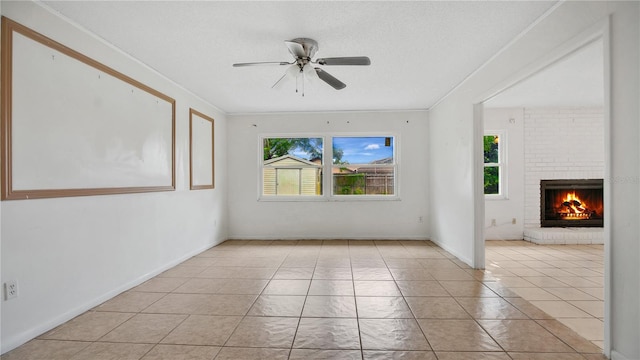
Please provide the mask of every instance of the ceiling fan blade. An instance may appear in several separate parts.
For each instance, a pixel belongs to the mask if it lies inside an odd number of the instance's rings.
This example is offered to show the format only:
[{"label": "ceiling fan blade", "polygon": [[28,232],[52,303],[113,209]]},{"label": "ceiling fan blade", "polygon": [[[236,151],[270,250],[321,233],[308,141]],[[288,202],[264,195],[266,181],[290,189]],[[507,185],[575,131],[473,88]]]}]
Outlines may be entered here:
[{"label": "ceiling fan blade", "polygon": [[370,59],[364,55],[359,57],[341,57],[325,58],[317,59],[315,62],[321,65],[370,65],[371,63]]},{"label": "ceiling fan blade", "polygon": [[342,82],[325,71],[319,68],[315,68],[315,70],[319,78],[324,81],[335,89],[338,90],[342,89],[346,87],[346,84],[342,83]]},{"label": "ceiling fan blade", "polygon": [[290,65],[294,63],[284,62],[250,62],[248,63],[235,63],[234,62],[233,67],[241,67],[252,66],[271,65]]},{"label": "ceiling fan blade", "polygon": [[297,42],[291,41],[285,41],[285,43],[291,54],[295,56],[296,57],[300,57],[302,58],[307,57],[305,50],[303,45]]}]

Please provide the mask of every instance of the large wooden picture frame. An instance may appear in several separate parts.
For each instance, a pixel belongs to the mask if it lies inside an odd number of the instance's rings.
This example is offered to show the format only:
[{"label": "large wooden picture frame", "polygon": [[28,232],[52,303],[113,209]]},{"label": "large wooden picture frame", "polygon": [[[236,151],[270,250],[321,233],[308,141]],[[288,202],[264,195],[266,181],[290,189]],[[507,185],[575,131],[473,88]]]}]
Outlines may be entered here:
[{"label": "large wooden picture frame", "polygon": [[214,119],[191,108],[189,112],[190,124],[190,190],[209,189],[213,189],[215,181],[214,140]]},{"label": "large wooden picture frame", "polygon": [[3,200],[131,193],[175,190],[175,100],[113,69],[7,18],[2,17],[1,149],[2,153],[1,181],[1,196]]}]

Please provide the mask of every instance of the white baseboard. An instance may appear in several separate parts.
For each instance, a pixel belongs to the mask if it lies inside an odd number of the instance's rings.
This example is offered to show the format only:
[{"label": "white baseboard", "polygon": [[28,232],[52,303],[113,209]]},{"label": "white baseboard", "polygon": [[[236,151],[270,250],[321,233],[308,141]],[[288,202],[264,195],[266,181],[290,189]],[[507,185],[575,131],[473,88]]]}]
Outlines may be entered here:
[{"label": "white baseboard", "polygon": [[408,240],[423,241],[430,240],[428,237],[420,236],[395,237],[391,238],[390,237],[372,236],[339,237],[333,236],[310,236],[307,234],[304,235],[296,236],[277,236],[273,237],[269,236],[264,236],[246,235],[248,236],[236,235],[232,236],[227,240],[264,240],[268,241],[275,240]]},{"label": "white baseboard", "polygon": [[631,360],[633,359],[629,358],[622,354],[614,350],[611,350],[611,355],[610,359],[613,360]]},{"label": "white baseboard", "polygon": [[198,254],[218,244],[214,243],[190,252],[150,272],[128,282],[91,300],[80,306],[76,307],[37,326],[28,330],[3,339],[3,343],[0,351],[0,355],[12,350],[58,326],[80,315],[112,298],[138,285]]},{"label": "white baseboard", "polygon": [[467,257],[463,256],[458,252],[450,247],[443,244],[435,239],[431,239],[432,242],[437,245],[441,248],[457,258],[461,261],[472,267],[473,267],[473,261]]}]

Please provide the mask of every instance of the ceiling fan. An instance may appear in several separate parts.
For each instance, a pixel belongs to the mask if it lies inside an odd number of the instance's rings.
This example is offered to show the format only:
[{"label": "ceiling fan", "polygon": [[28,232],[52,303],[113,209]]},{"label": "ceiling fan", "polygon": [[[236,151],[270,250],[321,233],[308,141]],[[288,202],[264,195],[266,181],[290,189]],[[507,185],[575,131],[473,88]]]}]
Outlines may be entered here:
[{"label": "ceiling fan", "polygon": [[263,62],[235,63],[232,67],[240,67],[262,65],[274,65],[289,66],[285,73],[272,87],[272,88],[279,84],[285,77],[292,76],[296,78],[296,92],[298,91],[297,86],[297,81],[298,77],[302,77],[303,90],[302,94],[304,97],[304,78],[318,78],[325,82],[337,90],[345,88],[345,84],[321,68],[314,65],[328,66],[352,65],[370,65],[370,60],[367,56],[320,58],[312,60],[318,49],[318,44],[315,40],[307,38],[296,38],[284,42],[294,59],[292,62]]}]

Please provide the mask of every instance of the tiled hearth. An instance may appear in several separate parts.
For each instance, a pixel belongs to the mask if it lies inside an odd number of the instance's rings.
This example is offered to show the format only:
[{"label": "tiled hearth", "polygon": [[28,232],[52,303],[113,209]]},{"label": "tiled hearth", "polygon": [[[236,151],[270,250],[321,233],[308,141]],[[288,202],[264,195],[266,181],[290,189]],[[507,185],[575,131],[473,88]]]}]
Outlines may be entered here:
[{"label": "tiled hearth", "polygon": [[604,244],[603,228],[524,228],[524,240],[537,244]]}]

